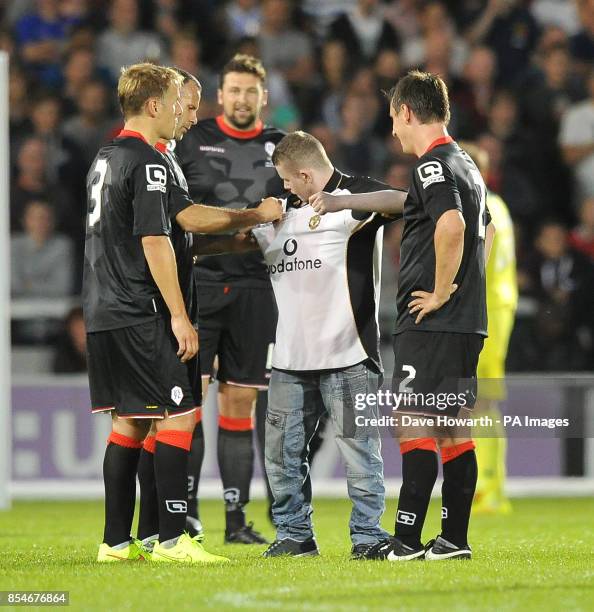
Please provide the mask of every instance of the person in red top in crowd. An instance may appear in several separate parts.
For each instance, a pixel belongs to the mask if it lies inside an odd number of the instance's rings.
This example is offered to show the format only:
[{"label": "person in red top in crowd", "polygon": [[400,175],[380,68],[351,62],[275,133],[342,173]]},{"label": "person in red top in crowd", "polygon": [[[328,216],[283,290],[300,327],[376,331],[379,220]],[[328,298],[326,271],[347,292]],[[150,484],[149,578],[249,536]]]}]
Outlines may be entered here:
[{"label": "person in red top in crowd", "polygon": [[583,200],[579,213],[579,223],[570,233],[569,238],[569,242],[572,247],[593,260],[594,260],[594,197],[590,197]]}]

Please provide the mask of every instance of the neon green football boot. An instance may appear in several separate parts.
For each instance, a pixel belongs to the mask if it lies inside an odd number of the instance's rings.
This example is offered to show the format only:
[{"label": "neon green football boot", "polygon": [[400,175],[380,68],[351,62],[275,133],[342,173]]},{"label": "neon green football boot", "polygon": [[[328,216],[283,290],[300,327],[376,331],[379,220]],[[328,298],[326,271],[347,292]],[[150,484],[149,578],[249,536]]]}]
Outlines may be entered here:
[{"label": "neon green football boot", "polygon": [[105,563],[106,562],[129,561],[144,561],[148,560],[148,557],[137,540],[132,539],[126,547],[122,548],[115,548],[103,543],[100,545],[97,557],[97,562]]},{"label": "neon green football boot", "polygon": [[226,563],[230,561],[228,558],[212,554],[206,551],[200,542],[185,533],[178,538],[176,545],[169,547],[165,547],[161,544],[157,542],[154,547],[152,554],[152,562],[158,562],[204,564],[211,564]]}]

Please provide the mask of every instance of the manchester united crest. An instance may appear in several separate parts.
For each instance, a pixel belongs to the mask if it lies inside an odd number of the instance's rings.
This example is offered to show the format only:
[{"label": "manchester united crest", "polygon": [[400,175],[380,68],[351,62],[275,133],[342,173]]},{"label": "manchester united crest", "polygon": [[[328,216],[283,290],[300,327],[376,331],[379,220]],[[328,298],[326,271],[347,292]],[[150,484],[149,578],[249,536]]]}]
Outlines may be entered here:
[{"label": "manchester united crest", "polygon": [[309,228],[310,230],[314,230],[319,226],[321,219],[320,215],[315,215],[310,218],[309,223]]}]

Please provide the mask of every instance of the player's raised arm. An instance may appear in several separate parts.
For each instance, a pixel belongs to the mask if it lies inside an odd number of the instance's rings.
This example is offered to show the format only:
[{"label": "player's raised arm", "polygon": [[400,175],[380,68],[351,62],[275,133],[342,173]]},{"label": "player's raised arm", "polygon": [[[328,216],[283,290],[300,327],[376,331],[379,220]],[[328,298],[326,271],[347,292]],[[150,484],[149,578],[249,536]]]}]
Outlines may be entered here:
[{"label": "player's raised arm", "polygon": [[352,194],[339,194],[335,195],[325,192],[319,192],[313,195],[309,199],[309,203],[316,212],[321,215],[332,212],[336,212],[347,209],[355,211],[366,212],[376,212],[387,215],[400,214],[403,212],[405,202],[407,195],[407,191],[393,190],[383,190],[368,193]]},{"label": "player's raised arm", "polygon": [[282,206],[277,198],[270,197],[263,200],[258,207],[240,210],[196,204],[188,207],[181,211],[176,217],[178,224],[186,231],[197,233],[210,233],[234,231],[249,228],[259,224],[278,220],[282,214]]}]

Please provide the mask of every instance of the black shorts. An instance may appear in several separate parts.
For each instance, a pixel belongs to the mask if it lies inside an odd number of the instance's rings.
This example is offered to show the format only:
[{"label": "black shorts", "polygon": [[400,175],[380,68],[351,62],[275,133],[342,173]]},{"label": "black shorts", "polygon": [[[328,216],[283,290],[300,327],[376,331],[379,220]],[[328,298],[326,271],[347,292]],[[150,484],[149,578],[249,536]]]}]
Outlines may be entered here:
[{"label": "black shorts", "polygon": [[213,378],[215,356],[218,356],[218,369],[216,377],[219,381],[240,386],[267,388],[270,375],[272,351],[276,332],[277,316],[276,306],[272,289],[262,288],[238,288],[224,284],[199,287],[199,332],[202,375]]},{"label": "black shorts", "polygon": [[158,318],[152,321],[134,326],[113,330],[87,333],[88,364],[92,412],[115,411],[120,417],[135,418],[163,418],[166,414],[179,416],[192,411],[202,403],[199,355],[183,364],[177,356],[178,344],[173,334],[168,319]]},{"label": "black shorts", "polygon": [[456,416],[461,408],[472,409],[476,400],[477,388],[476,374],[478,361],[484,340],[482,336],[474,334],[443,332],[407,331],[394,336],[394,349],[395,359],[392,383],[392,392],[401,396],[398,411],[436,415]]}]

